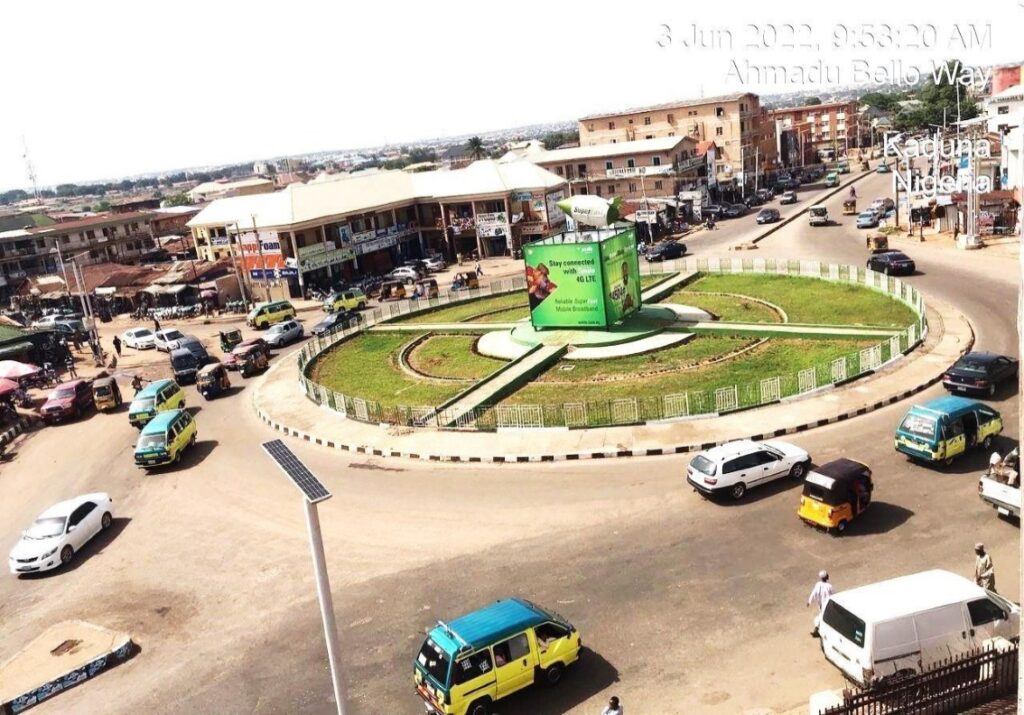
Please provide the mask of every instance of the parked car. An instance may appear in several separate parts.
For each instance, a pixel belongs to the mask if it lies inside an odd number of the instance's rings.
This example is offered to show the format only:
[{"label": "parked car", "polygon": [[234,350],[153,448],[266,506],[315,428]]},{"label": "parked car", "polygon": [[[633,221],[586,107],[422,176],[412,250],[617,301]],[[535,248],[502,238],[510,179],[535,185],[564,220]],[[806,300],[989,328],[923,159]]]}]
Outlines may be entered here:
[{"label": "parked car", "polygon": [[365,309],[368,299],[364,293],[360,288],[350,287],[334,291],[324,300],[322,307],[325,312],[331,312],[345,310],[361,310]]},{"label": "parked car", "polygon": [[57,386],[49,395],[41,410],[42,417],[46,423],[51,424],[67,419],[77,419],[85,412],[95,407],[94,397],[91,385],[88,381],[79,379],[67,382]]},{"label": "parked car", "polygon": [[882,163],[877,166],[876,173],[882,174],[891,173],[891,170],[888,164]]},{"label": "parked car", "polygon": [[765,200],[755,193],[747,196],[743,201],[743,203],[746,207],[751,208],[765,204]]},{"label": "parked car", "polygon": [[738,440],[701,452],[690,461],[687,472],[687,482],[697,491],[706,496],[725,494],[737,500],[742,498],[749,487],[758,486],[776,479],[789,476],[796,480],[802,480],[811,464],[811,458],[805,450],[789,443],[781,441],[756,442],[747,440]]},{"label": "parked car", "polygon": [[183,333],[176,329],[162,329],[154,333],[154,342],[157,350],[167,352],[177,347],[177,341],[184,337]]},{"label": "parked car", "polygon": [[90,493],[60,502],[42,512],[22,535],[11,551],[9,557],[9,569],[12,574],[19,574],[46,571],[71,562],[76,552],[99,532],[110,528],[113,522],[112,500],[107,493]]},{"label": "parked car", "polygon": [[888,273],[890,275],[910,275],[914,274],[916,270],[916,266],[913,260],[901,251],[885,251],[871,256],[867,261],[866,265],[868,269],[878,272]]},{"label": "parked car", "polygon": [[411,259],[405,261],[401,267],[405,267],[412,268],[417,274],[419,278],[424,278],[429,274],[429,270],[425,261],[418,259]]},{"label": "parked car", "polygon": [[686,246],[676,241],[664,241],[656,245],[647,252],[646,259],[652,262],[671,260],[683,256],[686,251]]},{"label": "parked car", "polygon": [[997,636],[1012,640],[1019,636],[1020,607],[995,592],[984,589],[962,576],[940,570],[932,570],[887,580],[839,592],[830,597],[822,613],[819,631],[823,656],[853,682],[865,688],[881,687],[888,678],[897,679],[932,669],[946,662],[951,653],[982,649],[987,641]]},{"label": "parked car", "polygon": [[312,335],[317,336],[329,332],[334,329],[347,328],[361,322],[362,318],[359,313],[351,311],[339,311],[334,313],[330,313],[313,325],[310,331]]},{"label": "parked car", "polygon": [[121,336],[121,340],[124,346],[138,350],[154,349],[156,345],[156,337],[152,330],[142,327],[137,327],[126,330]]},{"label": "parked car", "polygon": [[749,211],[748,207],[743,204],[727,204],[722,207],[721,218],[736,218],[744,215]]},{"label": "parked car", "polygon": [[888,211],[893,210],[895,205],[893,199],[886,197],[881,197],[873,200],[869,207],[871,209],[876,211],[880,216],[886,214]]},{"label": "parked car", "polygon": [[771,188],[761,188],[756,190],[756,195],[764,202],[768,202],[774,199],[775,195]]},{"label": "parked car", "polygon": [[427,256],[424,261],[429,271],[440,271],[445,269],[447,265],[445,258],[440,254],[433,254]]},{"label": "parked car", "polygon": [[769,208],[760,210],[756,217],[756,222],[759,224],[764,224],[773,223],[780,220],[781,216],[779,210],[772,208]]},{"label": "parked car", "polygon": [[394,269],[385,276],[386,279],[391,280],[399,280],[407,284],[411,284],[421,277],[417,270],[411,267],[405,266],[401,266]]},{"label": "parked car", "polygon": [[879,223],[879,216],[877,212],[872,209],[868,209],[859,214],[856,221],[856,226],[858,229],[869,228],[876,228]]},{"label": "parked car", "polygon": [[949,392],[981,392],[993,397],[999,384],[1005,381],[1017,380],[1019,361],[1014,358],[990,352],[971,352],[960,358],[943,376],[943,385]]},{"label": "parked car", "polygon": [[723,206],[714,204],[701,207],[701,216],[705,219],[709,216],[718,221],[722,216]]},{"label": "parked car", "polygon": [[266,342],[271,346],[278,348],[302,338],[304,334],[304,330],[302,325],[293,319],[289,319],[276,324],[269,329],[266,335]]},{"label": "parked car", "polygon": [[797,192],[790,190],[784,192],[781,196],[780,200],[780,204],[795,204],[798,200]]}]

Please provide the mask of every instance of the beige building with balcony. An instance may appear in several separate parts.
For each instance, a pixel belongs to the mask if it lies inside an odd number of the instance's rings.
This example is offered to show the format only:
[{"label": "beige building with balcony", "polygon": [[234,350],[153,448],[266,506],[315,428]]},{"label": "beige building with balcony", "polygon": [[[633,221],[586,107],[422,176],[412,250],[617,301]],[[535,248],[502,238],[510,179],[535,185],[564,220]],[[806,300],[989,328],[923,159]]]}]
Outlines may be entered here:
[{"label": "beige building with balcony", "polygon": [[713,141],[717,149],[715,170],[708,183],[731,184],[743,179],[752,184],[755,171],[760,174],[777,167],[777,153],[774,124],[760,103],[759,96],[750,92],[661,104],[587,116],[580,119],[578,125],[581,146],[637,141],[666,137],[688,137],[698,141]]},{"label": "beige building with balcony", "polygon": [[697,155],[697,140],[689,137],[667,136],[643,140],[591,145],[548,151],[533,155],[530,160],[568,181],[574,194],[591,194],[605,197],[620,196],[628,200],[650,197],[671,197],[676,195],[682,182],[692,183],[706,173],[707,155]]},{"label": "beige building with balcony", "polygon": [[835,102],[797,107],[778,108],[769,112],[779,131],[794,131],[798,136],[802,151],[806,153],[808,148],[820,159],[835,159],[846,154],[849,148],[861,147],[861,133],[859,108],[857,100],[847,102]]}]

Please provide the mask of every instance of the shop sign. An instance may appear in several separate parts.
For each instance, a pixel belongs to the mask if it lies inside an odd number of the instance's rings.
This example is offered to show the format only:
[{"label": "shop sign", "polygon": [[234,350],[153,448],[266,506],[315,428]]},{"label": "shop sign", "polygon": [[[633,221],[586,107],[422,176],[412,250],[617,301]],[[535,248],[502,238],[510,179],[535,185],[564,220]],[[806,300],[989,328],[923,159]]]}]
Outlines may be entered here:
[{"label": "shop sign", "polygon": [[508,218],[506,212],[494,212],[492,213],[478,213],[476,219],[477,235],[480,237],[491,237],[504,236],[508,234],[509,230]]},{"label": "shop sign", "polygon": [[544,221],[522,221],[515,225],[518,226],[522,234],[544,234],[546,226]]},{"label": "shop sign", "polygon": [[340,248],[317,253],[310,255],[301,255],[299,261],[299,266],[303,272],[307,272],[352,259],[355,257],[355,252],[350,248]]},{"label": "shop sign", "polygon": [[298,269],[290,267],[283,267],[271,269],[250,269],[250,277],[255,280],[279,280],[283,278],[293,278],[298,276]]},{"label": "shop sign", "polygon": [[396,245],[398,241],[396,237],[386,235],[381,237],[362,241],[355,245],[355,251],[356,255],[362,255],[379,250],[385,249],[390,247]]},{"label": "shop sign", "polygon": [[298,254],[300,258],[310,257],[318,254],[336,250],[337,247],[333,241],[329,241],[325,242],[319,242],[311,245],[303,246],[298,248]]}]

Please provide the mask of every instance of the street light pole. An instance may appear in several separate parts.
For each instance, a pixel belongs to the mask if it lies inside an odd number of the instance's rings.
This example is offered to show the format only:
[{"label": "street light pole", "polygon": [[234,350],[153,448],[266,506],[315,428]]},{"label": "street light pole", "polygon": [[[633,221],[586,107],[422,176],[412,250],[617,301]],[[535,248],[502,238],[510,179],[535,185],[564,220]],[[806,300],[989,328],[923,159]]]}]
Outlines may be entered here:
[{"label": "street light pole", "polygon": [[256,223],[255,215],[252,213],[251,218],[258,251],[260,257],[262,270],[262,278],[264,285],[266,296],[268,302],[272,301],[269,282],[267,275],[267,268],[264,254]]}]

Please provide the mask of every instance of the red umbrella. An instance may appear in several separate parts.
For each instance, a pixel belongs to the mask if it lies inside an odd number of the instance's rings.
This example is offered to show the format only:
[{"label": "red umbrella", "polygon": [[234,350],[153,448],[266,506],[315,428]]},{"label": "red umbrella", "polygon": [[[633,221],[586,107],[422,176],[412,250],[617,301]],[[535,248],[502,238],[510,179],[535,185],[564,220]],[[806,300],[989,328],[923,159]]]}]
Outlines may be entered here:
[{"label": "red umbrella", "polygon": [[21,388],[20,385],[15,381],[5,378],[0,378],[0,397],[3,397]]},{"label": "red umbrella", "polygon": [[38,373],[41,369],[34,365],[19,362],[11,360],[4,360],[0,362],[0,378],[5,378],[15,380]]}]

